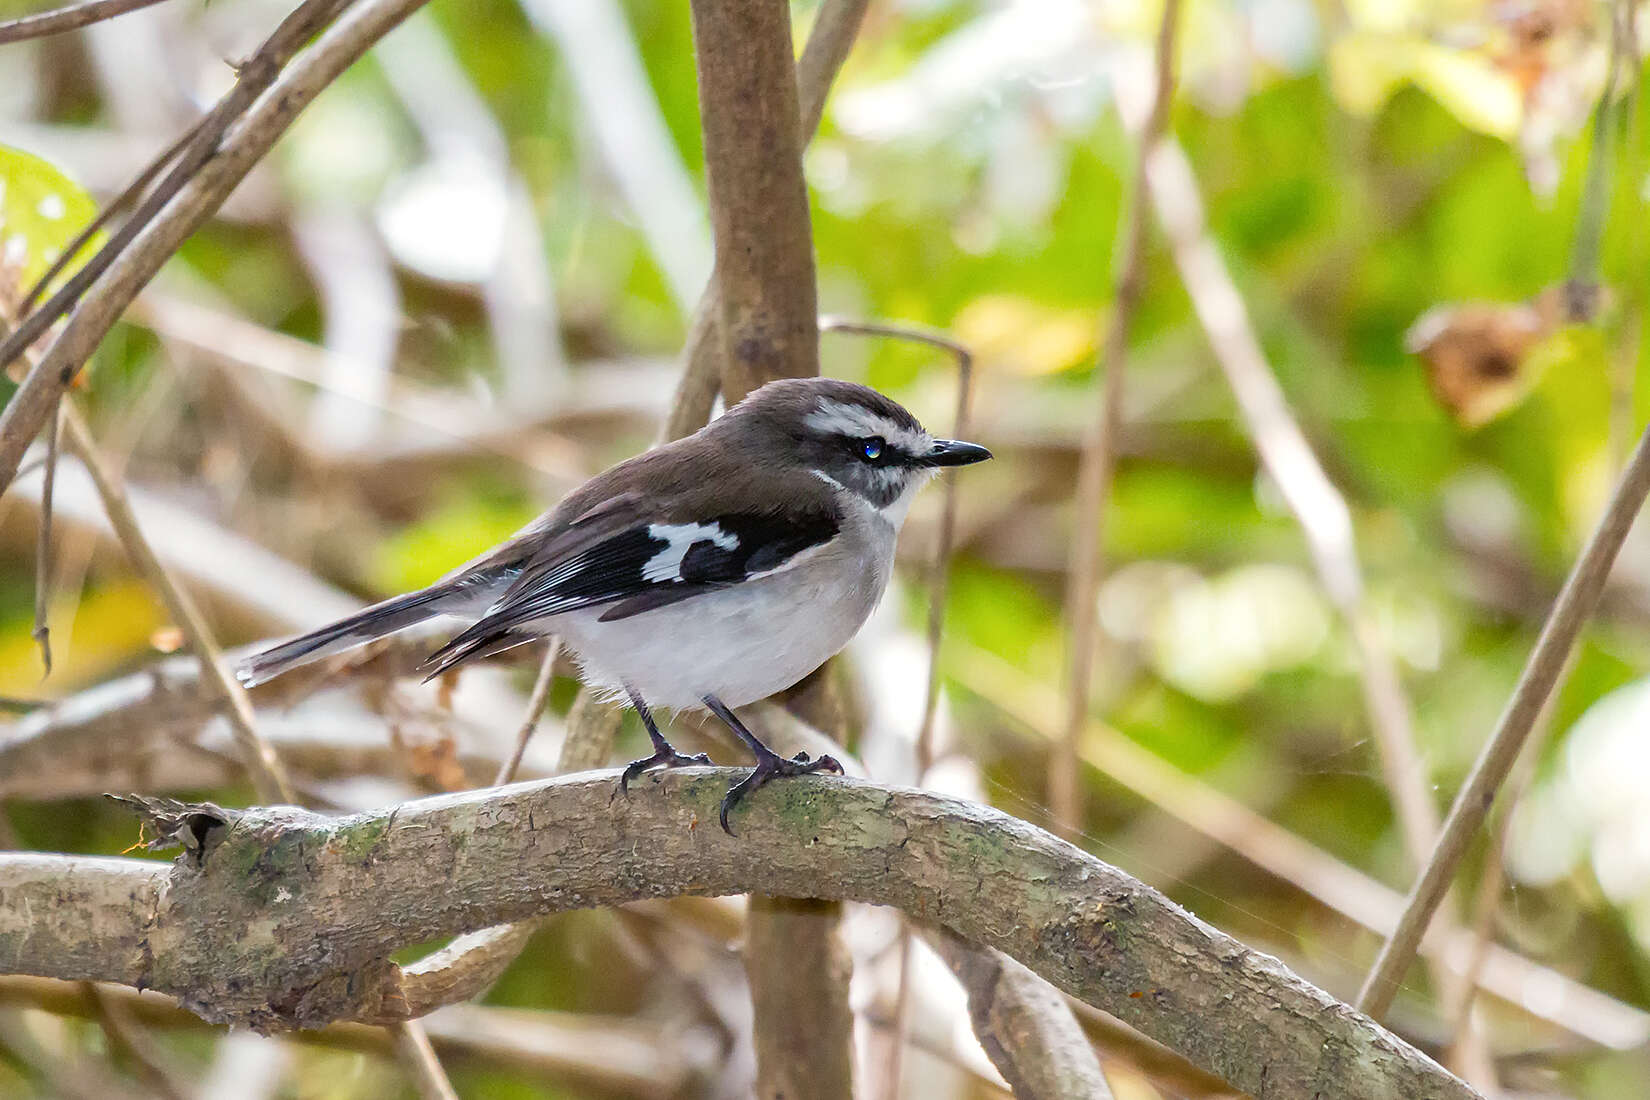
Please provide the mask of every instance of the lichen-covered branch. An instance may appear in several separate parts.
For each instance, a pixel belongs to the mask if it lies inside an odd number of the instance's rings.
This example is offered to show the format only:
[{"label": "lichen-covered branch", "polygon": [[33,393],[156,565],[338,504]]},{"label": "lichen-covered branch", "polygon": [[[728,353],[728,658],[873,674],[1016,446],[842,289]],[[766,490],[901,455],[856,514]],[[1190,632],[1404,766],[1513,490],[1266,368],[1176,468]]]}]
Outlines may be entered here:
[{"label": "lichen-covered branch", "polygon": [[190,849],[175,863],[17,853],[0,854],[0,967],[11,972],[142,985],[173,993],[206,1018],[270,1027],[311,1026],[362,1014],[362,1000],[386,1001],[399,975],[387,956],[403,944],[551,912],[656,897],[750,892],[890,904],[1011,956],[1060,988],[1114,1015],[1239,1088],[1258,1096],[1466,1098],[1477,1094],[1407,1044],[1285,969],[1191,916],[1150,888],[1044,832],[983,805],[924,792],[832,777],[810,777],[765,790],[742,813],[741,839],[714,828],[715,808],[734,774],[725,769],[687,769],[639,786],[628,799],[610,801],[614,776],[602,773],[433,798],[342,819],[279,807],[238,813],[197,806],[169,816]]}]

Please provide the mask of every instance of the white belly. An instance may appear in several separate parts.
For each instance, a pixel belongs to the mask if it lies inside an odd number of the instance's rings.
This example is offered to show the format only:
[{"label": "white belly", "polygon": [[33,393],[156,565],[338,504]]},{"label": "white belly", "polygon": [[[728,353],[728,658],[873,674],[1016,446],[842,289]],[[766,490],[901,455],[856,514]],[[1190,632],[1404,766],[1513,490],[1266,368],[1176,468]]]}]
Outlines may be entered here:
[{"label": "white belly", "polygon": [[[599,622],[603,607],[566,614],[541,623],[544,630],[558,632],[582,662],[586,683],[616,693],[629,684],[649,705],[683,710],[701,707],[704,695],[714,695],[731,708],[751,703],[795,684],[843,648],[865,622],[886,589],[891,565],[894,530],[874,517],[857,534],[863,538],[841,538],[801,566],[611,622]],[[872,553],[853,554],[838,543],[873,544]]]}]

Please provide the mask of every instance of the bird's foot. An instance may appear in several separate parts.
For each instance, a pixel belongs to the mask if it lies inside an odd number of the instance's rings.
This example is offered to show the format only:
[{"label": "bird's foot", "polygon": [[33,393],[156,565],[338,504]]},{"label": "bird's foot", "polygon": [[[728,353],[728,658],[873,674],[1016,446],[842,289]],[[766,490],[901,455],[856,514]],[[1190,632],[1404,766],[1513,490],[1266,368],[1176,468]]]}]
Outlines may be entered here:
[{"label": "bird's foot", "polygon": [[711,765],[713,761],[704,753],[686,755],[679,752],[661,737],[655,744],[655,751],[651,756],[630,762],[624,769],[610,802],[620,794],[628,796],[628,783],[645,772],[655,769],[664,769],[700,765]]},{"label": "bird's foot", "polygon": [[843,775],[843,766],[833,757],[827,754],[813,760],[803,751],[788,759],[765,749],[758,753],[757,765],[747,777],[728,791],[720,805],[719,818],[722,829],[730,836],[735,835],[728,822],[729,813],[742,799],[776,778],[804,775],[822,771]]}]

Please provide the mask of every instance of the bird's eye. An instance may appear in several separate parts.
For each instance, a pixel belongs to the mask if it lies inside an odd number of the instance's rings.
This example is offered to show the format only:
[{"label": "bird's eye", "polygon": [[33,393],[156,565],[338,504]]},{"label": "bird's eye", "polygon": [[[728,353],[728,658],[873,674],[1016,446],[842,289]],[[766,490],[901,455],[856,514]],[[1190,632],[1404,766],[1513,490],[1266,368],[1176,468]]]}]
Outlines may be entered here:
[{"label": "bird's eye", "polygon": [[884,452],[885,440],[880,437],[874,437],[861,441],[860,452],[867,461],[875,461],[881,458]]}]

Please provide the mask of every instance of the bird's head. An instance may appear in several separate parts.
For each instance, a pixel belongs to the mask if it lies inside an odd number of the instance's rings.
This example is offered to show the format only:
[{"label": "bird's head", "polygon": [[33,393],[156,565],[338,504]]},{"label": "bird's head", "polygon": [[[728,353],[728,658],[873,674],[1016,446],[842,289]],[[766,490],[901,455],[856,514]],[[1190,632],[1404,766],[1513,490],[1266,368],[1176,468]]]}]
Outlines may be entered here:
[{"label": "bird's head", "polygon": [[969,442],[933,438],[907,409],[867,386],[834,379],[810,378],[773,381],[752,392],[723,418],[755,441],[768,460],[803,469],[822,481],[861,498],[896,525],[902,521],[916,490],[943,468],[976,463],[993,457],[986,448]]}]

